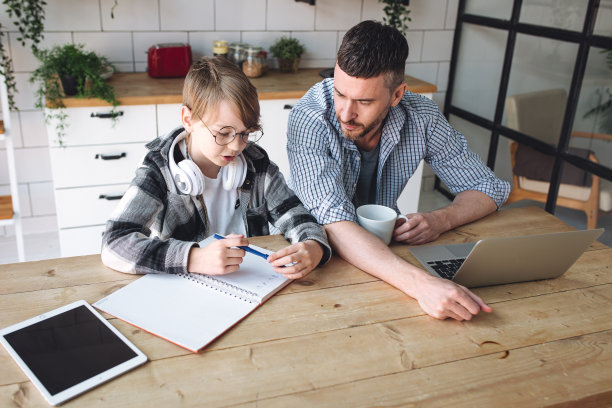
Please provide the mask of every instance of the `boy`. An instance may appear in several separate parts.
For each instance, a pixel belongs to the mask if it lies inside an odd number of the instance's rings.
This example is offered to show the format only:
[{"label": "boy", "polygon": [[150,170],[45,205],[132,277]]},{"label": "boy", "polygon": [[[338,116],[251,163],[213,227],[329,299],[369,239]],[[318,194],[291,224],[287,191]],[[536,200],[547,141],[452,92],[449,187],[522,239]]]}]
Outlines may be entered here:
[{"label": "boy", "polygon": [[[125,273],[198,273],[214,275],[231,273],[238,270],[246,251],[235,247],[249,245],[245,236],[268,235],[270,222],[293,244],[269,256],[268,260],[276,271],[292,279],[303,277],[317,266],[328,261],[331,253],[324,231],[287,186],[277,166],[269,160],[265,151],[253,142],[263,135],[259,124],[259,105],[256,90],[241,70],[224,58],[203,57],[192,66],[185,80],[181,113],[182,126],[175,129],[163,139],[156,139],[146,145],[149,150],[128,189],[107,224],[102,247],[102,260],[105,265]],[[218,240],[201,249],[197,242],[214,233],[226,235],[226,239]]]}]

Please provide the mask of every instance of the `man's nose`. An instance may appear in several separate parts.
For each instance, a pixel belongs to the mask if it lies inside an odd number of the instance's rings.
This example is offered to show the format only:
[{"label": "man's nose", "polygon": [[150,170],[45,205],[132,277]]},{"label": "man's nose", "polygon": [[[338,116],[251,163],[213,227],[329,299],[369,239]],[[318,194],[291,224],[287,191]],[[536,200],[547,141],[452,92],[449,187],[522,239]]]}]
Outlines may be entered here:
[{"label": "man's nose", "polygon": [[357,117],[357,114],[355,110],[355,106],[352,102],[348,101],[347,101],[339,108],[341,108],[339,114],[340,118],[342,122],[349,122]]}]

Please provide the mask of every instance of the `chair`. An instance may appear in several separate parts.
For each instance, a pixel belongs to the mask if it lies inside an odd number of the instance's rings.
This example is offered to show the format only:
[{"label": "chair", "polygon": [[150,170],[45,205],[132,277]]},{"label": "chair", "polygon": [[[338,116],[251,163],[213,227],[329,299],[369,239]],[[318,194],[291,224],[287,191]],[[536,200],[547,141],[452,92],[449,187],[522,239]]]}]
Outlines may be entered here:
[{"label": "chair", "polygon": [[[552,145],[557,145],[567,99],[566,91],[562,89],[552,89],[509,96],[506,100],[506,108],[507,127],[536,138]],[[582,187],[577,185],[561,183],[559,189],[557,204],[561,206],[584,211],[587,217],[587,229],[596,228],[597,224],[598,211],[612,211],[612,183],[593,175],[591,185]],[[541,202],[546,202],[549,188],[549,182],[531,179],[514,173],[518,143],[510,141],[510,152],[511,164],[513,171],[513,188],[507,201],[509,203],[525,199],[529,199]],[[599,139],[612,141],[612,135],[573,131],[571,137],[578,137]],[[597,163],[597,158],[594,153],[589,153],[588,159]]]}]

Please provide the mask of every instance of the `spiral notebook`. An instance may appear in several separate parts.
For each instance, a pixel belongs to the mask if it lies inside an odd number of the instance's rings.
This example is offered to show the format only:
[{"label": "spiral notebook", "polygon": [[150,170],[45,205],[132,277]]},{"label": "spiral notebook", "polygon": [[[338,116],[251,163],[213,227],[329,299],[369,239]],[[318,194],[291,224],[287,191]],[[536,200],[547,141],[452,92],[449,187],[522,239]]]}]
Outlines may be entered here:
[{"label": "spiral notebook", "polygon": [[[270,264],[262,258],[247,252],[238,272],[220,276],[215,276],[192,274],[148,274],[125,286],[94,304],[96,308],[124,321],[196,353],[248,315],[291,281],[282,275],[275,272]],[[267,254],[272,252],[251,245],[251,247]],[[207,244],[204,240],[200,246]]]}]

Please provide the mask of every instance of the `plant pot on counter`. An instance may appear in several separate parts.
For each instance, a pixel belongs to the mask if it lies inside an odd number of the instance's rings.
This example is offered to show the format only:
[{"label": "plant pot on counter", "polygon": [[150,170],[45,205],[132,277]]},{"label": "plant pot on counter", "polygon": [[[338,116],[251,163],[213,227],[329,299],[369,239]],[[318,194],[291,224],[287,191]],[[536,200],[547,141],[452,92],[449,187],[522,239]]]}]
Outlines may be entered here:
[{"label": "plant pot on counter", "polygon": [[73,96],[77,94],[78,82],[78,78],[68,75],[69,76],[60,75],[60,80],[63,91],[66,96]]},{"label": "plant pot on counter", "polygon": [[278,58],[279,71],[289,73],[294,73],[298,71],[300,60],[300,58],[292,59],[288,59]]}]

